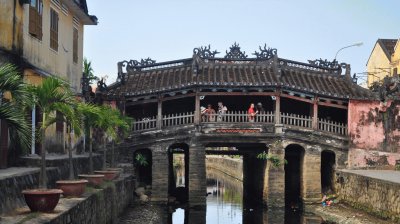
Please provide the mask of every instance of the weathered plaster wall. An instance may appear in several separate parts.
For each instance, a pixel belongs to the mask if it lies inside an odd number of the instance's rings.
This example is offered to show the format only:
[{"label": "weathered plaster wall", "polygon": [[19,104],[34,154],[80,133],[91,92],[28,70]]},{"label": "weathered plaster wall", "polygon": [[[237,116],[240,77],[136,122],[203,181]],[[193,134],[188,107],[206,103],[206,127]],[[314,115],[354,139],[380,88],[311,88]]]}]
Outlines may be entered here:
[{"label": "weathered plaster wall", "polygon": [[373,82],[378,81],[383,79],[383,77],[387,76],[387,72],[384,70],[376,69],[379,68],[386,68],[390,67],[390,61],[389,59],[384,52],[380,45],[381,44],[376,43],[374,48],[371,54],[367,64],[367,72],[375,74],[373,76],[371,75],[368,76],[368,86],[370,86]]},{"label": "weathered plaster wall", "polygon": [[400,102],[390,101],[384,103],[377,101],[350,100],[349,105],[349,133],[351,139],[349,153],[349,167],[355,167],[376,166],[395,165],[396,160],[400,159]]},{"label": "weathered plaster wall", "polygon": [[400,184],[364,176],[348,172],[338,171],[337,174],[336,189],[341,201],[343,201],[351,205],[356,208],[365,210],[369,213],[377,215],[383,218],[389,218],[398,222],[400,221]]}]

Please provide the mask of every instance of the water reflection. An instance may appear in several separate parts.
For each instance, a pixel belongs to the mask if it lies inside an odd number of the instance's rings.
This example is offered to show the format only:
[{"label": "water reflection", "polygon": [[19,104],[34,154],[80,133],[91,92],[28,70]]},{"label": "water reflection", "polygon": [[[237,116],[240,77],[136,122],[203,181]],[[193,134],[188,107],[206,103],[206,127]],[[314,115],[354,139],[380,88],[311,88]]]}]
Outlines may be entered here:
[{"label": "water reflection", "polygon": [[207,169],[207,190],[208,194],[206,207],[191,209],[185,209],[179,208],[174,211],[170,217],[169,223],[174,224],[252,224],[302,224],[318,224],[322,223],[322,219],[320,217],[310,214],[302,214],[298,212],[279,210],[267,210],[263,208],[259,208],[243,205],[243,183],[240,181],[223,173],[213,169]]}]

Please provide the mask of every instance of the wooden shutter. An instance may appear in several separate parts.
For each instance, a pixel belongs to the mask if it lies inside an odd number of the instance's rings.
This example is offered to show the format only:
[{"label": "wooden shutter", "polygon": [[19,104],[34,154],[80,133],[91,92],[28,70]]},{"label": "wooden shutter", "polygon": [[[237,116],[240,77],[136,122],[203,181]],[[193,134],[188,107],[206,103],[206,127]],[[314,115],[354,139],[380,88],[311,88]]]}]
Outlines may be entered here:
[{"label": "wooden shutter", "polygon": [[42,40],[43,33],[42,30],[42,13],[38,13],[37,11],[36,30],[37,28],[36,34],[37,32],[37,37],[38,39]]},{"label": "wooden shutter", "polygon": [[36,8],[29,6],[29,33],[34,36],[38,36],[37,31],[37,20],[38,18]]},{"label": "wooden shutter", "polygon": [[58,16],[57,12],[56,12],[52,9],[51,8],[50,17],[50,47],[55,50],[58,51]]},{"label": "wooden shutter", "polygon": [[76,63],[77,63],[78,59],[78,31],[74,26],[73,31],[73,62]]}]

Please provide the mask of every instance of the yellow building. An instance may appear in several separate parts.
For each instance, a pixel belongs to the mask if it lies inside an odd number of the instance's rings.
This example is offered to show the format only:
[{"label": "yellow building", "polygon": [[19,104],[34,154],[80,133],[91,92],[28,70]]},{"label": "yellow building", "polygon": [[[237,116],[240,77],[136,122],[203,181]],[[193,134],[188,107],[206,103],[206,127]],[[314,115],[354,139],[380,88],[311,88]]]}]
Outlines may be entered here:
[{"label": "yellow building", "polygon": [[[0,65],[5,63],[10,62],[18,66],[23,72],[26,82],[33,84],[39,84],[43,78],[53,75],[60,77],[68,81],[75,93],[81,92],[80,81],[82,74],[83,52],[84,25],[97,25],[97,17],[88,14],[88,8],[85,0],[0,0]],[[49,143],[50,148],[54,149],[54,143],[58,143],[58,147],[53,151],[64,151],[64,146],[63,139],[65,128],[62,123],[58,123],[49,131],[53,133]],[[32,124],[37,123],[38,111],[32,110]],[[35,152],[33,147],[32,153]],[[55,138],[57,142],[53,142]]]},{"label": "yellow building", "polygon": [[[399,66],[400,51],[400,47],[395,47],[399,45],[397,39],[378,39],[371,53],[367,63],[368,87],[369,87],[375,82],[381,82],[384,77],[393,75],[394,70],[393,70],[395,63],[397,57],[397,66]],[[395,48],[397,48],[397,52],[395,54]]]},{"label": "yellow building", "polygon": [[392,55],[391,60],[392,74],[399,74],[400,72],[400,39],[399,39],[396,44],[394,48],[394,53]]}]

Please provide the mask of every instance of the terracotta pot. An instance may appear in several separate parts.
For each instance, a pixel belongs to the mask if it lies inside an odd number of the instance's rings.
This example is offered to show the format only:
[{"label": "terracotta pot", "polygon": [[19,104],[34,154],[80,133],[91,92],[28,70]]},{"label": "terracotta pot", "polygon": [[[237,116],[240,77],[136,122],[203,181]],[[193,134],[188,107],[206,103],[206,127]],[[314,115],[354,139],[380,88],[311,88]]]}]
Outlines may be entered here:
[{"label": "terracotta pot", "polygon": [[86,183],[87,185],[88,181],[84,179],[80,179],[82,180],[61,180],[56,182],[58,188],[62,190],[65,197],[80,197],[85,191]]},{"label": "terracotta pot", "polygon": [[23,196],[24,194],[25,201],[28,206],[32,212],[37,212],[35,211],[44,212],[52,212],[57,205],[60,197],[60,194],[64,192],[63,191],[59,189],[33,189],[31,190],[26,190],[22,191]]},{"label": "terracotta pot", "polygon": [[104,177],[105,177],[104,175],[94,174],[81,174],[83,175],[78,175],[79,178],[88,180],[88,184],[92,186],[98,186],[102,184],[103,182]]},{"label": "terracotta pot", "polygon": [[114,179],[119,177],[120,172],[118,171],[110,171],[104,170],[106,171],[100,170],[102,171],[93,171],[97,174],[101,174],[105,176],[105,179],[110,181]]}]

